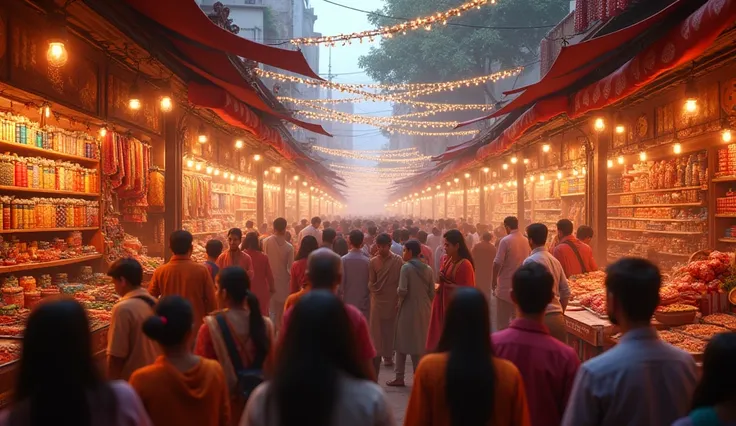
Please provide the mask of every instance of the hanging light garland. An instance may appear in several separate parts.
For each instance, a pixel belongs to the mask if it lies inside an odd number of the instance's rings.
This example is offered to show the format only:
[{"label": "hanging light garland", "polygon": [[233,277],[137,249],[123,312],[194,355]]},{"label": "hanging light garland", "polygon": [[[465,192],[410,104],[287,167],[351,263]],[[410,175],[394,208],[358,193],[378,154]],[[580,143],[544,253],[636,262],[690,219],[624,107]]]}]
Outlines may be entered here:
[{"label": "hanging light garland", "polygon": [[332,163],[327,166],[333,170],[340,171],[367,172],[379,171],[382,172],[402,172],[419,171],[423,168],[419,165],[414,165],[394,167],[378,167],[356,166],[339,163]]},{"label": "hanging light garland", "polygon": [[330,113],[302,110],[295,113],[308,118],[347,123],[351,123],[364,124],[379,127],[383,127],[393,125],[414,128],[456,128],[458,121],[417,121],[400,119],[390,116],[368,116],[356,114],[345,113],[337,111]]},{"label": "hanging light garland", "polygon": [[344,46],[352,43],[352,40],[357,40],[361,43],[366,39],[370,42],[374,42],[376,37],[383,37],[390,38],[399,33],[404,34],[410,31],[415,31],[421,29],[430,31],[433,25],[446,25],[448,19],[459,17],[465,12],[475,8],[479,9],[483,6],[489,4],[495,4],[497,0],[472,0],[457,7],[445,11],[422,17],[416,18],[404,23],[391,26],[386,26],[375,29],[351,33],[340,34],[332,36],[310,37],[292,39],[291,43],[295,45],[320,45],[335,46],[339,41]]},{"label": "hanging light garland", "polygon": [[[427,132],[408,129],[401,127],[396,127],[378,122],[367,117],[359,118],[347,118],[309,111],[298,111],[295,113],[306,118],[332,122],[349,123],[356,123],[374,126],[393,134],[402,134],[418,136],[437,136],[442,137],[476,135],[480,130],[440,132]],[[455,127],[447,123],[437,122],[416,122],[406,121],[406,124],[400,123],[395,125],[412,127],[415,125],[420,128]]]},{"label": "hanging light garland", "polygon": [[364,97],[356,98],[309,99],[300,99],[281,96],[276,98],[282,102],[287,102],[301,106],[311,106],[321,104],[355,103],[370,102],[396,102],[394,103],[409,105],[413,107],[432,109],[441,112],[466,111],[472,110],[489,111],[494,109],[494,105],[482,104],[454,104],[438,103],[408,100],[380,99],[369,99]]},{"label": "hanging light garland", "polygon": [[409,98],[427,95],[447,91],[451,91],[458,88],[476,86],[488,82],[495,82],[508,77],[517,76],[524,68],[518,67],[510,70],[505,70],[482,76],[467,79],[445,82],[388,84],[354,84],[336,83],[326,80],[318,80],[290,75],[258,68],[254,68],[255,73],[260,76],[284,82],[298,83],[314,87],[321,87],[368,97],[381,95],[364,91],[370,89],[392,92],[400,92],[389,96],[398,96],[404,98]]},{"label": "hanging light garland", "polygon": [[332,156],[356,160],[364,160],[380,162],[399,163],[416,163],[429,161],[432,156],[422,156],[417,152],[415,157],[406,157],[403,152],[398,155],[390,151],[385,151],[382,153],[377,154],[374,152],[367,153],[362,151],[357,151],[329,148],[315,145],[311,148],[318,152]]}]

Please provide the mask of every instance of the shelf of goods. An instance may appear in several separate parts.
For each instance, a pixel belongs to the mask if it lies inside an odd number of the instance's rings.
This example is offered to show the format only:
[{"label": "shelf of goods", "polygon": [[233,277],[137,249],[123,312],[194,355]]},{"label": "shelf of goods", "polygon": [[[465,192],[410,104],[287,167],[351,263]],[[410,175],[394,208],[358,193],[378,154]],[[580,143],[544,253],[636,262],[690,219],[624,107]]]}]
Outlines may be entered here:
[{"label": "shelf of goods", "polygon": [[[653,318],[653,323],[659,330],[660,336],[666,341],[687,351],[699,360],[709,339],[716,333],[736,331],[736,316],[729,313],[728,293],[736,286],[736,272],[733,268],[733,253],[713,251],[690,262],[683,258],[670,274],[665,275],[660,292],[660,304]],[[571,299],[566,316],[569,334],[576,338],[585,340],[590,352],[601,352],[605,347],[616,343],[618,339],[617,330],[609,323],[606,315],[605,272],[598,271],[569,278]],[[586,315],[589,321],[578,321]],[[592,335],[596,339],[586,339]]]},{"label": "shelf of goods", "polygon": [[716,206],[714,226],[717,240],[716,241],[717,247],[722,248],[734,249],[736,246],[736,193],[733,189],[736,182],[736,144],[731,144],[719,149],[717,155],[716,174],[712,181],[712,186],[716,199]]},{"label": "shelf of goods", "polygon": [[549,243],[553,240],[556,234],[556,222],[562,218],[563,208],[562,199],[560,196],[560,186],[558,180],[546,180],[533,182],[533,209],[532,222],[545,224],[549,231],[548,238]]},{"label": "shelf of goods", "polygon": [[[517,205],[517,189],[512,186],[512,187],[492,192],[493,202],[493,207],[492,222],[494,226],[501,226],[505,218],[509,216],[518,216]],[[526,195],[525,204],[525,219],[528,224],[531,221],[532,217],[531,205],[532,201],[529,197],[529,193],[525,191]]]},{"label": "shelf of goods", "polygon": [[637,163],[633,167],[625,166],[619,173],[609,176],[607,189],[608,205],[608,254],[611,259],[631,255],[647,257],[667,268],[688,258],[690,254],[708,247],[708,228],[707,189],[708,175],[706,151],[659,160]]},{"label": "shelf of goods", "polygon": [[[0,382],[8,379],[20,354],[20,341],[29,309],[43,298],[63,293],[73,295],[88,308],[96,351],[104,350],[110,311],[116,295],[107,275],[98,272],[104,244],[101,219],[101,150],[99,142],[86,132],[70,131],[52,126],[42,126],[25,117],[7,113],[0,113],[0,209],[2,216],[0,233]],[[74,280],[67,279],[73,271]]]}]

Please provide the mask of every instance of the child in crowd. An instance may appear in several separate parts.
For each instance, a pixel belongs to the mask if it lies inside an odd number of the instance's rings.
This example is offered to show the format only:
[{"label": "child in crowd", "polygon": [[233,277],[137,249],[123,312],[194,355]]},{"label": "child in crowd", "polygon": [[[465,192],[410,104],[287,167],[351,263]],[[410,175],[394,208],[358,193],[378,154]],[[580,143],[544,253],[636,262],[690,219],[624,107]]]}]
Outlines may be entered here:
[{"label": "child in crowd", "polygon": [[207,260],[205,261],[205,265],[209,271],[212,277],[213,281],[219,272],[219,267],[216,262],[218,258],[222,253],[224,249],[224,246],[221,240],[216,239],[212,239],[207,242],[205,247],[207,256]]}]

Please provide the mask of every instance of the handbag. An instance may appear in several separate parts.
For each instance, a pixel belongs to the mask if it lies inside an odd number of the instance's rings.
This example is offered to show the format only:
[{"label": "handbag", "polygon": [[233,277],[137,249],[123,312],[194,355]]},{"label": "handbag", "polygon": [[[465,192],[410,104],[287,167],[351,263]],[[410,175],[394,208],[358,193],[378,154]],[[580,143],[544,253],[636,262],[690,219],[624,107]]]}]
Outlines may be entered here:
[{"label": "handbag", "polygon": [[234,340],[229,328],[225,319],[224,314],[221,313],[216,315],[216,319],[223,337],[232,364],[235,371],[237,383],[235,393],[246,402],[257,386],[264,382],[262,366],[265,357],[258,358],[254,364],[254,368],[244,368],[241,358],[236,349]]}]

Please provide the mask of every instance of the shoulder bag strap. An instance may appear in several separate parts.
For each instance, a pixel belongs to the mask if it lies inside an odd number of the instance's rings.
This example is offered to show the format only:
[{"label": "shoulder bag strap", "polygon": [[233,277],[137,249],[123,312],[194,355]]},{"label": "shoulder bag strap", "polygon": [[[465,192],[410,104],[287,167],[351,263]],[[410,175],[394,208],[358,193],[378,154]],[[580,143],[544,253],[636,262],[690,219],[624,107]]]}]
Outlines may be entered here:
[{"label": "shoulder bag strap", "polygon": [[561,243],[565,244],[570,247],[573,252],[577,258],[580,264],[583,273],[587,273],[588,272],[585,266],[585,264],[575,244],[568,240],[565,241]]},{"label": "shoulder bag strap", "polygon": [[135,296],[132,298],[138,299],[143,301],[153,309],[155,307],[156,303],[153,299],[152,297],[149,297],[141,295],[139,296]]},{"label": "shoulder bag strap", "polygon": [[223,314],[217,314],[216,318],[226,346],[232,363],[236,373],[243,370],[242,361],[236,349],[234,340],[229,327]]}]

